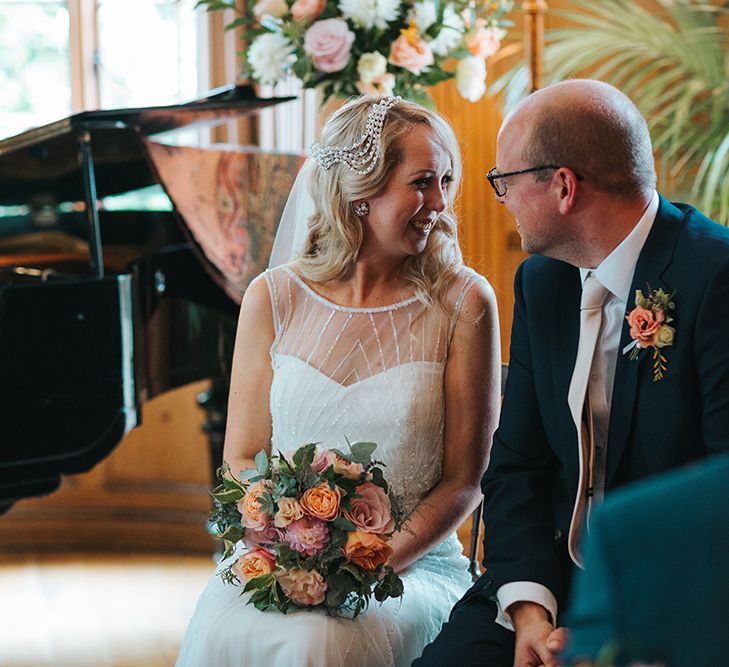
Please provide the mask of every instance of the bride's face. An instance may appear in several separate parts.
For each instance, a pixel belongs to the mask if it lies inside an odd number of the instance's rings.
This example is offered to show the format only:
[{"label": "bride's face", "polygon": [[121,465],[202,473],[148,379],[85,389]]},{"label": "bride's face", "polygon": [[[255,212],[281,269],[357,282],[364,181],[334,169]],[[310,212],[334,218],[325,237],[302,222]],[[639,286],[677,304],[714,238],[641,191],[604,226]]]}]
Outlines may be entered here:
[{"label": "bride's face", "polygon": [[383,191],[367,200],[371,210],[363,220],[364,237],[360,254],[364,252],[402,257],[421,253],[440,213],[447,207],[447,188],[452,179],[452,168],[449,155],[438,140],[434,131],[426,124],[417,124],[399,140],[403,158],[393,171]]}]

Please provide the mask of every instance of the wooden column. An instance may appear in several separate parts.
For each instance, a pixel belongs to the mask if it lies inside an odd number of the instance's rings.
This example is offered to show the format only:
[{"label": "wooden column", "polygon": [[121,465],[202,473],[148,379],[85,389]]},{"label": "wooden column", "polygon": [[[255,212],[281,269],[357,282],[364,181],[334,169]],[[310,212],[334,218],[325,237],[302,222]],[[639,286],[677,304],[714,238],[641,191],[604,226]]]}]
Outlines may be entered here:
[{"label": "wooden column", "polygon": [[524,17],[524,26],[525,54],[530,70],[530,89],[532,93],[543,86],[543,65],[544,31],[545,16],[548,9],[547,0],[525,0],[522,5]]}]

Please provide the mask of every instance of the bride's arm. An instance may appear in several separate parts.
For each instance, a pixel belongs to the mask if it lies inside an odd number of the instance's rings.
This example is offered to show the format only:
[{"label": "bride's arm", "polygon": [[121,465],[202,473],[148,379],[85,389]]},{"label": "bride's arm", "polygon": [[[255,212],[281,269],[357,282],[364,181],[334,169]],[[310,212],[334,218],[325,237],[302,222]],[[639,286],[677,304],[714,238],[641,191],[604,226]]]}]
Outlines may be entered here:
[{"label": "bride's arm", "polygon": [[223,458],[231,468],[231,473],[237,478],[242,469],[255,467],[254,457],[263,448],[270,454],[271,424],[269,397],[273,373],[271,365],[270,349],[275,335],[273,322],[271,300],[265,278],[261,275],[251,282],[244,295],[240,310],[234,349]]},{"label": "bride's arm", "polygon": [[498,318],[494,293],[486,281],[478,281],[467,293],[454,333],[445,370],[445,420],[443,470],[441,480],[416,507],[404,530],[394,535],[392,543],[395,552],[390,563],[399,572],[423,555],[457,528],[475,508],[481,499],[480,481],[487,464],[489,452],[498,417],[500,390],[500,348]]}]

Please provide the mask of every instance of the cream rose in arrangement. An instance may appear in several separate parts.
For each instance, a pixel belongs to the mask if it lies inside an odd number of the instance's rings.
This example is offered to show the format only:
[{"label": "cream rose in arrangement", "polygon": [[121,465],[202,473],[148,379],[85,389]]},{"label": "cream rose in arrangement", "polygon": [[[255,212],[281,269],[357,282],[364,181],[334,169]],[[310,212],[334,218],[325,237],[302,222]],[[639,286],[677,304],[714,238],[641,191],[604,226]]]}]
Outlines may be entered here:
[{"label": "cream rose in arrangement", "polygon": [[456,78],[458,91],[471,102],[479,99],[486,91],[486,61],[498,51],[511,23],[507,16],[514,6],[513,0],[444,0],[296,0],[289,5],[285,0],[259,0],[255,3],[238,3],[231,0],[200,0],[199,4],[214,10],[226,8],[239,13],[232,26],[242,26],[247,47],[243,63],[246,74],[261,83],[272,84],[292,76],[298,77],[306,88],[321,88],[325,102],[331,97],[345,98],[360,93],[396,94],[432,107],[432,101],[426,89],[448,79]]}]

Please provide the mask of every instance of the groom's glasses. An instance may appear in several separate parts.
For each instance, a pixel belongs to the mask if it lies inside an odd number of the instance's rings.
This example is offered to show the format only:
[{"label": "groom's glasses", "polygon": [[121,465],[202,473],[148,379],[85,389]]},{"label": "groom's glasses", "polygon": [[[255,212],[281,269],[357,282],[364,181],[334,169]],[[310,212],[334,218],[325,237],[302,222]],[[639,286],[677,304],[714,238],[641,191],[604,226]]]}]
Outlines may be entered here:
[{"label": "groom's glasses", "polygon": [[[505,182],[505,178],[528,173],[552,169],[560,169],[559,165],[551,164],[549,165],[543,165],[510,172],[500,173],[496,172],[496,167],[492,168],[486,175],[488,181],[498,197],[503,197],[506,193],[509,185]],[[575,172],[575,176],[578,181],[585,180]]]}]

